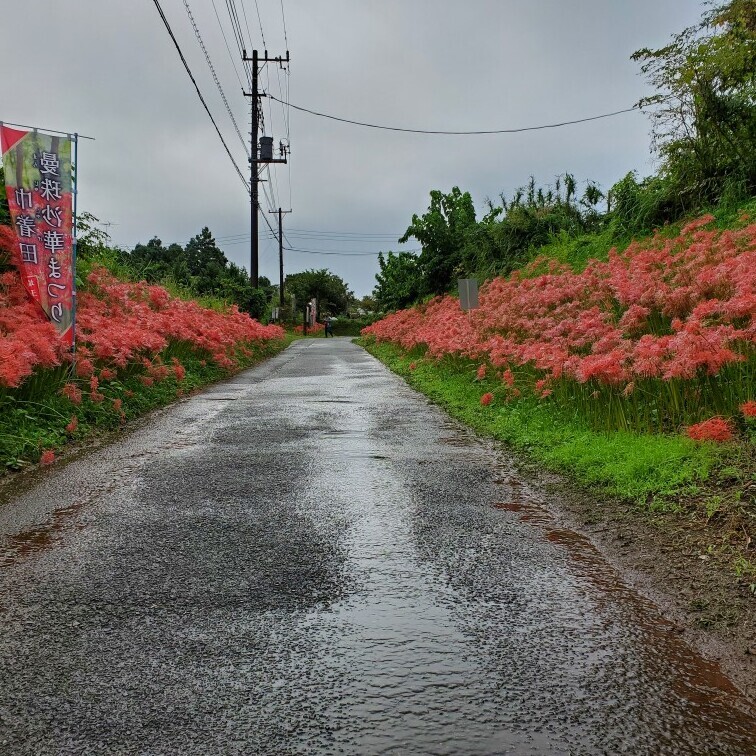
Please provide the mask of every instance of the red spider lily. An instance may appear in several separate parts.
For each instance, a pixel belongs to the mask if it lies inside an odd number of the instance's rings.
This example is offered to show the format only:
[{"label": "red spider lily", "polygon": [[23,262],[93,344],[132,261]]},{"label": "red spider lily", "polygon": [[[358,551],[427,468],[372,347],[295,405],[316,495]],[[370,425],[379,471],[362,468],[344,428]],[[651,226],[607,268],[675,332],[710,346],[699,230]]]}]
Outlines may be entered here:
[{"label": "red spider lily", "polygon": [[40,459],[40,464],[45,466],[53,464],[55,460],[55,455],[54,451],[48,449],[42,452]]},{"label": "red spider lily", "polygon": [[[209,355],[213,362],[225,368],[235,368],[238,355],[250,356],[246,346],[284,337],[284,330],[277,326],[263,326],[233,306],[221,312],[201,307],[198,303],[174,298],[163,287],[120,281],[103,268],[95,268],[87,277],[88,291],[82,291],[78,299],[77,316],[78,327],[75,371],[78,378],[113,379],[118,369],[148,357],[151,378],[163,379],[171,372],[181,381],[186,373],[181,365],[171,369],[153,360],[172,342],[185,342]],[[36,369],[54,367],[71,358],[61,348],[55,329],[46,319],[40,309],[28,296],[16,271],[0,274],[0,387],[16,387]],[[10,228],[0,226],[0,246],[13,260],[17,253],[15,234]],[[89,387],[96,393],[97,382]]]},{"label": "red spider lily", "polygon": [[756,401],[750,400],[742,404],[741,404],[739,408],[742,414],[746,417],[756,417]]},{"label": "red spider lily", "polygon": [[493,400],[494,396],[492,392],[487,392],[481,396],[480,401],[481,405],[486,406],[490,405]]},{"label": "red spider lily", "polygon": [[76,415],[72,415],[69,423],[65,427],[66,433],[73,434],[76,430],[78,426],[78,418]]},{"label": "red spider lily", "polygon": [[734,436],[734,429],[731,421],[720,417],[715,417],[694,425],[689,426],[685,429],[688,436],[692,439],[700,441],[707,441],[724,442],[732,440]]},{"label": "red spider lily", "polygon": [[82,392],[80,388],[74,384],[68,383],[62,387],[61,392],[64,396],[68,398],[72,403],[77,405],[81,404],[82,398]]},{"label": "red spider lily", "polygon": [[[508,278],[496,278],[480,287],[480,308],[465,314],[451,295],[391,315],[363,330],[363,334],[410,349],[422,347],[435,359],[450,355],[484,361],[501,370],[502,382],[512,386],[515,366],[541,396],[547,379],[553,392],[563,381],[586,385],[586,403],[599,387],[597,408],[611,396],[637,407],[651,395],[656,405],[656,416],[668,424],[700,418],[706,401],[715,412],[733,413],[753,379],[756,333],[756,223],[731,231],[708,230],[712,217],[706,216],[688,224],[676,238],[653,237],[643,243],[633,242],[623,254],[612,249],[606,262],[591,261],[580,274],[555,261],[541,259]],[[648,413],[637,410],[644,426],[650,422]],[[628,423],[624,409],[617,422]],[[718,388],[712,380],[722,380]]]}]

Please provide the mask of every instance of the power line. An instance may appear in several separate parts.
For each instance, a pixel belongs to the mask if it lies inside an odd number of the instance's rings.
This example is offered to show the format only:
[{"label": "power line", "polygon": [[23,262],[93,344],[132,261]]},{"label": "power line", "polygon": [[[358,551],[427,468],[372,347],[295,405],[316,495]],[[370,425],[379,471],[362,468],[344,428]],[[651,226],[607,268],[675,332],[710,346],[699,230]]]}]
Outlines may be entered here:
[{"label": "power line", "polygon": [[227,50],[238,81],[243,92],[244,87],[229,45],[215,2],[215,0],[211,0],[211,1],[225,44]]},{"label": "power line", "polygon": [[250,187],[240,170],[229,149],[203,97],[199,88],[167,19],[160,5],[159,0],[153,0],[161,18],[175,46],[186,71],[195,87],[198,96],[203,106],[215,128],[219,138],[225,149],[227,154],[246,189],[249,193]]},{"label": "power line", "polygon": [[261,33],[262,43],[263,41],[263,47],[267,49],[267,46],[265,40],[259,9],[258,0],[254,0],[257,13],[258,20]]},{"label": "power line", "polygon": [[[352,120],[323,113],[289,103],[288,107],[320,117],[349,124],[382,130],[410,133],[437,135],[478,135],[512,133],[516,133],[556,128],[611,117],[640,109],[637,105],[629,108],[590,117],[536,126],[504,129],[461,131],[414,129],[380,125]],[[283,102],[272,94],[268,93],[268,97],[279,102]]]},{"label": "power line", "polygon": [[[383,253],[383,251],[375,252],[332,251],[328,250],[313,250],[291,247],[284,247],[289,251],[319,255],[351,256],[364,257],[375,257]],[[401,251],[410,253],[421,252],[421,249],[415,249],[411,250],[401,250]]]},{"label": "power line", "polygon": [[280,0],[281,12],[283,24],[283,28],[286,48],[289,49],[287,34],[286,22],[285,18],[283,0]]},{"label": "power line", "polygon": [[245,26],[247,30],[248,39],[251,45],[254,46],[252,37],[247,18],[244,0],[240,0],[242,11],[243,17],[245,22]]},{"label": "power line", "polygon": [[[291,228],[287,232],[303,235],[327,236],[332,237],[354,237],[396,239],[400,237],[403,232],[398,233],[378,232],[356,232],[311,230],[305,229]],[[229,235],[222,238],[229,238],[238,237],[249,234],[245,232],[243,233]]]},{"label": "power line", "polygon": [[[298,232],[295,230],[287,230],[287,235],[294,239],[315,242],[347,242],[353,244],[399,244],[398,239],[401,234],[389,235],[382,237],[338,236],[324,236]],[[228,242],[249,240],[251,234],[245,233],[219,237],[217,239]],[[270,201],[270,197],[266,197]]]},{"label": "power line", "polygon": [[214,67],[190,8],[187,0],[183,0],[186,11],[195,33],[195,35],[204,54],[206,61],[226,109],[241,143],[249,158],[249,151],[238,126]]},{"label": "power line", "polygon": [[231,23],[232,29],[238,50],[242,60],[242,66],[245,72],[248,85],[252,88],[252,79],[248,63],[245,59],[245,51],[246,47],[234,0],[226,0],[226,5]]}]

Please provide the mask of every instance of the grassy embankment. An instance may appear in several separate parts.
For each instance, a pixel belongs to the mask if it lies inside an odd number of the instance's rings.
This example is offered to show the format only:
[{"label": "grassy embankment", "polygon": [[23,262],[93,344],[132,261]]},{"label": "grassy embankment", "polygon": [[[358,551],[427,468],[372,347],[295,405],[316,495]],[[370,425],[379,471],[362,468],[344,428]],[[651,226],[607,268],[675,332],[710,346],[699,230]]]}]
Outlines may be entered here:
[{"label": "grassy embankment", "polygon": [[[741,432],[728,443],[697,442],[674,430],[652,433],[629,430],[599,430],[572,404],[560,402],[556,395],[545,401],[524,388],[521,396],[514,396],[495,371],[488,369],[482,377],[478,371],[480,359],[473,361],[452,353],[438,359],[429,357],[423,344],[407,351],[393,342],[369,338],[359,341],[373,355],[456,418],[478,431],[501,441],[546,468],[560,472],[601,493],[634,502],[640,510],[686,518],[705,528],[711,549],[727,553],[736,573],[756,588],[756,565],[751,537],[756,531],[756,450],[754,446],[755,419],[739,417]],[[579,272],[590,259],[606,259],[612,244],[609,235],[598,234],[577,239],[557,239],[537,251],[539,255],[566,263]],[[712,227],[724,229],[742,225],[743,213],[755,214],[756,200],[743,208],[718,211]],[[675,237],[682,224],[663,229],[663,236]],[[481,404],[481,396],[491,393],[490,405]],[[622,250],[631,242],[629,238],[618,249]]]},{"label": "grassy embankment", "polygon": [[[36,462],[47,449],[57,453],[73,442],[81,443],[102,433],[113,431],[150,411],[170,404],[180,398],[268,359],[285,349],[296,337],[288,333],[286,338],[261,345],[251,355],[240,357],[235,369],[222,368],[197,351],[180,344],[172,345],[162,353],[163,360],[169,364],[173,357],[178,358],[186,372],[180,382],[173,372],[147,386],[143,381],[144,370],[138,365],[120,372],[114,379],[99,383],[98,392],[104,397],[95,402],[83,391],[80,404],[75,404],[59,390],[70,378],[70,366],[40,370],[17,389],[0,389],[0,476],[9,471],[22,469]],[[69,428],[74,415],[77,419],[74,429]]]},{"label": "grassy embankment", "polygon": [[95,434],[119,428],[132,419],[269,358],[287,347],[295,337],[277,326],[263,326],[218,298],[204,297],[200,299],[167,281],[167,287],[138,282],[120,268],[114,251],[103,247],[81,261],[77,271],[78,305],[76,360],[62,346],[53,327],[27,296],[17,270],[11,265],[16,241],[10,228],[0,226],[0,475],[40,462],[52,463],[56,453],[72,442],[85,442]]}]

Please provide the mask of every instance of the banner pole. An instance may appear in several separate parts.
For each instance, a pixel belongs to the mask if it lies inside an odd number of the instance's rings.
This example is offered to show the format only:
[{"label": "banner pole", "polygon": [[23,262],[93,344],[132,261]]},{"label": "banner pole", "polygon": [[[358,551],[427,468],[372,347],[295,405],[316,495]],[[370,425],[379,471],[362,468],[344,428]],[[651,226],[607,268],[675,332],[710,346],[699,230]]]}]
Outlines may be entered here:
[{"label": "banner pole", "polygon": [[73,227],[72,250],[72,341],[73,366],[75,369],[76,347],[76,327],[77,305],[76,274],[77,252],[77,205],[78,183],[78,133],[74,133],[74,172],[73,177],[74,181],[73,190]]}]

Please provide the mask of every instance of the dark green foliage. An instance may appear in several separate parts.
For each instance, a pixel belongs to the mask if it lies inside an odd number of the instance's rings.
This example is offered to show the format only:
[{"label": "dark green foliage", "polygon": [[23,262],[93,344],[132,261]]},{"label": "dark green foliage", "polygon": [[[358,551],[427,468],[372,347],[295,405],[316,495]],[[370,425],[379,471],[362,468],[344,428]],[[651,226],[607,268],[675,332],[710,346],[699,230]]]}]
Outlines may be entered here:
[{"label": "dark green foliage", "polygon": [[374,290],[375,305],[380,310],[386,311],[402,309],[416,302],[421,296],[424,289],[422,274],[418,257],[408,252],[388,252],[387,258],[380,252],[378,259],[380,271],[376,276],[377,285]]},{"label": "dark green foliage", "polygon": [[350,305],[354,300],[354,296],[344,281],[338,276],[325,269],[309,270],[298,273],[288,275],[285,280],[285,290],[296,299],[298,309],[300,313],[308,301],[314,298],[318,300],[318,319],[327,315],[337,315],[346,314]]},{"label": "dark green foliage", "polygon": [[502,195],[500,206],[488,201],[488,212],[477,222],[470,194],[454,187],[448,195],[436,190],[431,192],[431,204],[423,216],[415,216],[402,241],[414,236],[422,243],[422,253],[417,257],[407,253],[389,253],[388,258],[379,257],[380,272],[376,275],[377,285],[373,293],[380,307],[385,310],[405,307],[425,297],[454,290],[459,277],[488,278],[509,273],[531,260],[537,249],[561,234],[573,236],[601,228],[608,220],[598,207],[604,196],[596,184],[589,182],[581,198],[577,194],[577,183],[570,173],[557,177],[554,187],[539,187],[532,176],[527,185],[517,190],[509,203]]},{"label": "dark green foliage", "polygon": [[708,11],[700,23],[676,35],[668,46],[654,50],[645,47],[634,54],[633,59],[642,63],[641,70],[657,92],[641,101],[640,106],[649,107],[653,126],[653,145],[661,159],[660,178],[665,181],[668,195],[675,198],[678,210],[690,211],[703,205],[720,201],[727,193],[745,196],[756,191],[756,4],[751,0],[731,0]]},{"label": "dark green foliage", "polygon": [[184,251],[180,245],[175,243],[165,247],[159,238],[154,237],[146,244],[137,244],[133,251],[129,254],[128,262],[138,278],[154,283],[160,282],[169,276],[178,283],[186,285],[190,284],[190,275]]},{"label": "dark green foliage", "polygon": [[449,290],[461,268],[462,252],[467,232],[475,226],[475,209],[469,192],[462,193],[458,187],[453,187],[450,193],[445,194],[437,190],[430,191],[431,201],[427,211],[421,216],[413,215],[412,222],[399,241],[404,243],[413,237],[421,243],[422,251],[418,259],[423,285],[423,294],[441,294]]},{"label": "dark green foliage", "polygon": [[254,288],[247,286],[247,297],[244,308],[253,318],[260,319],[265,315],[268,305],[268,297],[264,288]]},{"label": "dark green foliage", "polygon": [[242,268],[228,260],[223,252],[217,245],[209,229],[205,227],[183,247],[176,243],[166,246],[156,236],[146,244],[138,244],[131,253],[126,253],[124,262],[132,272],[132,276],[152,282],[171,285],[191,295],[215,297],[238,306],[241,311],[250,313],[254,317],[260,319],[266,315],[273,291],[269,281],[263,277],[260,281],[260,288],[254,290],[247,274]]},{"label": "dark green foliage", "polygon": [[184,256],[193,287],[200,294],[217,293],[221,287],[221,281],[227,275],[228,261],[224,253],[218,248],[212,235],[206,226],[200,233],[192,238],[185,247]]}]

